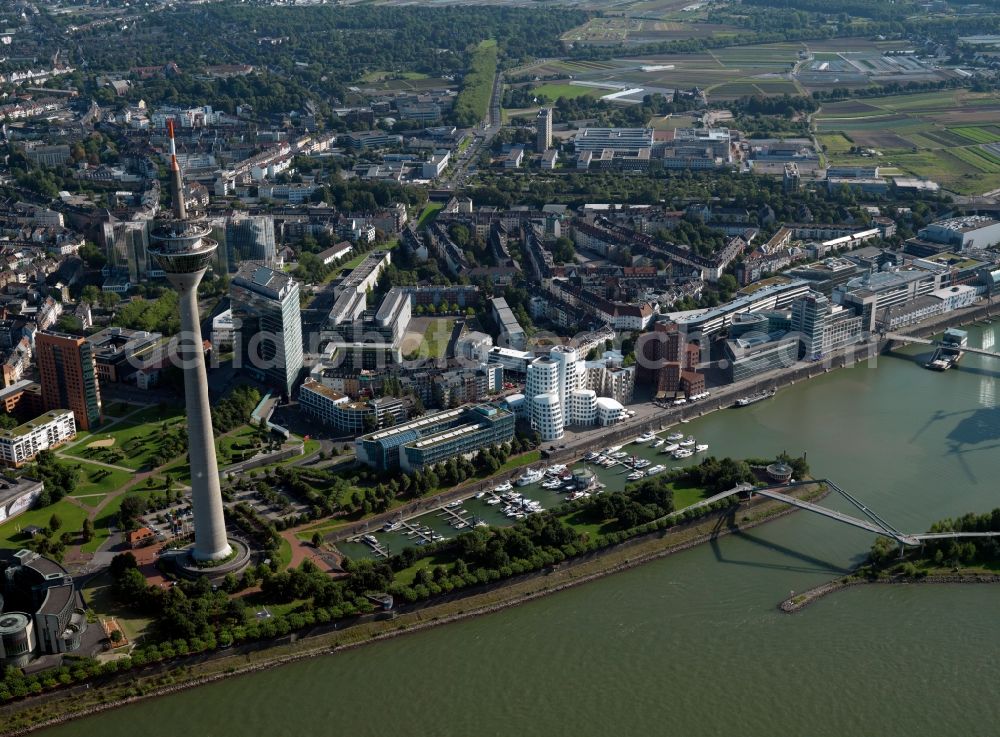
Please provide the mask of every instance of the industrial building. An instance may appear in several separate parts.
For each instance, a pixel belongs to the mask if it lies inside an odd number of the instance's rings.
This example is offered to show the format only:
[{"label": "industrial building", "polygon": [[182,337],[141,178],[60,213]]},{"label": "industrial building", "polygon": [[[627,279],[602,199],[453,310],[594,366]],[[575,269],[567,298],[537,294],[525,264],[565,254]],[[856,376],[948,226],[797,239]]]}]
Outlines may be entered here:
[{"label": "industrial building", "polygon": [[1000,244],[1000,221],[981,215],[968,215],[933,222],[918,231],[917,237],[924,240],[947,245],[960,251],[973,248],[984,249]]}]

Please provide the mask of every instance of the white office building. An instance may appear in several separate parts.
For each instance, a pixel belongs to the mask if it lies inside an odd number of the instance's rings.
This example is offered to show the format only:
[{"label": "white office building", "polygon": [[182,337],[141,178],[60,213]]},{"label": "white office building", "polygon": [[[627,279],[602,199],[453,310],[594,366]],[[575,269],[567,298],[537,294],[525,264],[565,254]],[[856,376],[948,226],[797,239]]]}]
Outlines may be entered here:
[{"label": "white office building", "polygon": [[590,389],[575,389],[570,393],[569,402],[569,413],[568,424],[589,426],[596,424],[597,414],[597,396],[595,391]]},{"label": "white office building", "polygon": [[[622,407],[622,400],[630,401],[634,384],[634,367],[622,367],[615,360],[615,354],[607,354],[604,361],[587,362],[582,360],[577,350],[570,346],[554,346],[547,355],[536,359],[528,365],[525,395],[530,408],[531,427],[540,433],[543,442],[562,438],[564,426],[589,426],[602,423],[599,407],[605,397],[613,402],[615,406]],[[620,415],[612,411],[605,401],[604,422],[615,422]],[[556,426],[556,420],[562,421],[562,426]]]},{"label": "white office building", "polygon": [[543,441],[550,441],[559,439],[563,437],[565,423],[558,395],[554,391],[534,396],[532,402],[531,420],[532,428],[538,432]]},{"label": "white office building", "polygon": [[269,267],[248,263],[241,267],[231,282],[231,300],[234,329],[234,347],[238,346],[239,366],[260,380],[271,384],[289,397],[303,367],[303,343],[298,283],[288,275],[273,270]]},{"label": "white office building", "polygon": [[601,397],[596,400],[596,406],[597,424],[601,426],[607,426],[615,424],[623,420],[625,416],[625,410],[622,404],[613,399],[604,397]]}]

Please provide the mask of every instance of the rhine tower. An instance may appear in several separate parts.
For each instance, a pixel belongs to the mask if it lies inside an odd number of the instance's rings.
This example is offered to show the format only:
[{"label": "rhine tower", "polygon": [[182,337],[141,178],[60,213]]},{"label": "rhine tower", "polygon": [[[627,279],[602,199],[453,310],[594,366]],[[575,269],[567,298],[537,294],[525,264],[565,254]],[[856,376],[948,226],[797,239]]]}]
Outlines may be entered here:
[{"label": "rhine tower", "polygon": [[210,228],[187,217],[180,169],[176,158],[173,121],[168,121],[171,161],[171,190],[173,217],[157,224],[151,234],[150,253],[165,272],[168,280],[178,292],[181,330],[177,346],[177,354],[182,364],[188,432],[195,542],[190,554],[195,563],[225,560],[232,555],[233,549],[227,537],[212,424],[197,294],[197,288],[215,253],[218,243],[208,238]]}]

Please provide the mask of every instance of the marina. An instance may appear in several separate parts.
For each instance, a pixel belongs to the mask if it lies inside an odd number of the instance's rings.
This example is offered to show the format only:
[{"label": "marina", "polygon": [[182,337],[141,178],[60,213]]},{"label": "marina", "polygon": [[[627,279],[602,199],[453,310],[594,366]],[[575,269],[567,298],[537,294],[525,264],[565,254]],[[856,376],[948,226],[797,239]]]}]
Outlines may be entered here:
[{"label": "marina", "polygon": [[[681,441],[690,444],[685,447],[665,441],[664,432],[645,434],[626,446],[614,446],[582,454],[578,463],[570,465],[558,464],[530,469],[506,482],[480,490],[465,498],[453,501],[408,519],[388,523],[380,529],[338,544],[339,551],[350,557],[387,557],[400,553],[403,548],[451,538],[478,525],[508,526],[524,519],[536,512],[557,507],[565,502],[588,497],[596,493],[620,491],[626,485],[664,472],[668,467],[662,462],[665,450],[675,463],[695,462],[695,438],[680,434]],[[593,475],[593,480],[584,487],[576,477],[583,472]],[[519,483],[530,474],[531,483]],[[659,439],[665,442],[657,447]]]}]

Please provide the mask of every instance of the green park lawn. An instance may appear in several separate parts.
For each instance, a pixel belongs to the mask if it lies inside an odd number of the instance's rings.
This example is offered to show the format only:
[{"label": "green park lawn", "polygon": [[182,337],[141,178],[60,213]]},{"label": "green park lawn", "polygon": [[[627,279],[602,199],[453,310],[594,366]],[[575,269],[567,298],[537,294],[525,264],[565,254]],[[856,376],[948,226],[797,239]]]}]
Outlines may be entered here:
[{"label": "green park lawn", "polygon": [[533,88],[532,91],[535,95],[554,101],[561,97],[568,99],[573,99],[581,97],[593,97],[614,92],[614,89],[607,89],[578,85],[574,85],[567,83],[545,83]]},{"label": "green park lawn", "polygon": [[431,568],[442,565],[449,569],[449,571],[453,568],[454,558],[452,554],[445,552],[419,559],[412,565],[399,571],[395,575],[395,581],[406,586],[412,585],[419,570],[426,568]]},{"label": "green park lawn", "polygon": [[419,228],[423,228],[435,219],[437,215],[444,207],[444,203],[438,203],[428,202],[419,215],[417,226]]},{"label": "green park lawn", "polygon": [[[78,466],[81,472],[76,488],[71,496],[77,497],[109,493],[118,489],[130,481],[135,476],[131,472],[109,468],[85,462],[66,459],[60,459],[60,463],[69,465]],[[86,499],[84,503],[90,503]]]},{"label": "green park lawn", "polygon": [[65,498],[56,503],[40,509],[29,510],[0,525],[0,547],[11,548],[22,548],[30,538],[20,530],[31,525],[46,529],[53,514],[57,514],[62,523],[59,533],[66,531],[77,532],[82,528],[83,522],[87,515],[87,511]]},{"label": "green park lawn", "polygon": [[217,440],[217,449],[220,456],[220,463],[223,462],[223,458],[228,458],[255,450],[256,447],[251,439],[256,435],[256,430],[248,425],[246,425],[235,432]]},{"label": "green park lawn", "polygon": [[[114,424],[113,429],[95,433],[77,440],[68,450],[64,451],[67,456],[119,465],[138,470],[151,467],[152,461],[159,449],[158,442],[162,435],[164,422],[170,428],[183,420],[183,411],[180,406],[163,407],[151,407],[141,410],[124,421]],[[113,444],[106,448],[88,446],[103,440],[112,440]],[[125,453],[125,458],[119,457],[119,453]]]},{"label": "green park lawn", "polygon": [[85,602],[91,611],[98,617],[115,617],[127,637],[133,642],[144,634],[152,621],[135,611],[120,604],[112,593],[112,581],[109,573],[104,572],[88,581],[82,590]]},{"label": "green park lawn", "polygon": [[[81,546],[81,551],[93,553],[111,536],[110,528],[117,524],[117,518],[122,505],[126,497],[133,496],[147,495],[155,489],[148,489],[143,485],[140,490],[136,490],[121,494],[112,499],[97,515],[94,522],[94,538]],[[161,490],[166,487],[162,482],[157,486]]]},{"label": "green park lawn", "polygon": [[695,486],[685,485],[687,483],[682,481],[669,484],[673,492],[673,501],[675,510],[681,510],[707,497],[708,495],[705,489]]}]

